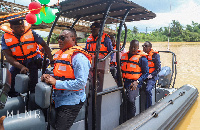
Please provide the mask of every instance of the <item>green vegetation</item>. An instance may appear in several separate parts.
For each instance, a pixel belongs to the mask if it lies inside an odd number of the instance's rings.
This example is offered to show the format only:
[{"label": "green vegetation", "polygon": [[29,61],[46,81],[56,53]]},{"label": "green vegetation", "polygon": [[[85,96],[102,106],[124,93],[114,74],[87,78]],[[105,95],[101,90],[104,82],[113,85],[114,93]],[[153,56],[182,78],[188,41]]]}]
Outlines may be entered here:
[{"label": "green vegetation", "polygon": [[[170,36],[170,42],[200,42],[200,24],[196,23],[192,21],[192,25],[186,25],[186,27],[183,27],[178,21],[172,20],[172,22],[170,26],[170,34],[169,31],[169,27],[162,27],[153,31],[150,33],[139,33],[137,27],[134,26],[132,30],[128,29],[127,36],[127,42],[129,42],[134,39],[136,39],[142,42],[146,41],[159,42],[165,42],[168,40],[168,36]],[[122,32],[121,39],[122,41],[125,34],[125,32],[124,29]]]},{"label": "green vegetation", "polygon": [[0,31],[0,39],[5,32],[1,30]]},{"label": "green vegetation", "polygon": [[[127,30],[127,42],[129,42],[134,39],[136,39],[142,42],[146,41],[157,42],[164,42],[168,41],[168,35],[169,37],[170,42],[200,42],[200,24],[196,23],[192,21],[192,25],[186,25],[184,28],[178,21],[172,20],[172,22],[170,26],[170,34],[169,31],[169,27],[161,27],[160,29],[156,29],[154,30],[150,33],[142,33],[138,32],[138,30],[136,26],[134,26],[132,30],[130,29]],[[52,34],[50,41],[50,45],[51,44],[57,43],[56,37],[57,38],[59,34]],[[86,38],[82,39],[78,39],[77,43],[85,43],[87,38],[87,35]],[[125,33],[125,32],[123,29],[121,36],[121,40],[123,41]],[[4,32],[0,30],[0,38],[4,33]],[[47,37],[43,37],[45,41],[47,41]]]}]

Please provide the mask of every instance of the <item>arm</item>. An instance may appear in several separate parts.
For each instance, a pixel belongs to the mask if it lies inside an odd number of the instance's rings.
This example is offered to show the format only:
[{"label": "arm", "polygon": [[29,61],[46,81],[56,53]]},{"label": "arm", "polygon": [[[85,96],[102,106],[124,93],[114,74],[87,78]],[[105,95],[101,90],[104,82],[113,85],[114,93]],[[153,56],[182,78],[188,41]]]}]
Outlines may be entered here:
[{"label": "arm", "polygon": [[13,66],[18,68],[22,70],[21,71],[20,73],[25,73],[29,72],[29,69],[27,68],[16,60],[13,56],[11,51],[8,47],[5,42],[4,35],[2,37],[2,44],[1,45],[2,49],[7,61]]},{"label": "arm", "polygon": [[155,69],[151,74],[153,77],[157,76],[161,69],[160,55],[158,54],[154,54],[152,57],[153,63],[154,61]]},{"label": "arm", "polygon": [[21,70],[20,73],[25,73],[29,72],[29,69],[23,65],[18,62],[12,55],[12,53],[10,49],[5,49],[4,51],[3,49],[4,56],[5,54],[6,59],[11,65],[20,69]]},{"label": "arm", "polygon": [[51,51],[49,47],[45,42],[42,37],[41,37],[34,31],[32,31],[34,38],[36,43],[41,45],[44,49],[44,50],[48,56],[48,58],[51,60],[49,61],[53,61],[53,57],[51,53]]},{"label": "arm", "polygon": [[73,58],[72,61],[72,63],[73,67],[75,76],[75,80],[64,81],[56,80],[56,88],[60,89],[75,90],[83,89],[85,86],[86,85],[89,73],[89,70],[91,66],[89,60],[81,53],[76,54]]},{"label": "arm", "polygon": [[[137,81],[133,81],[130,85],[131,90],[136,90],[137,86],[139,89],[142,85],[145,79],[148,77],[149,73],[148,61],[146,57],[141,57],[139,61],[139,66],[140,66],[142,71],[142,75],[140,77]],[[139,84],[138,82],[139,80]]]},{"label": "arm", "polygon": [[48,57],[50,60],[51,61],[53,61],[53,57],[51,53],[50,47],[48,46],[47,45],[44,40],[40,45],[42,45],[42,47],[43,47],[45,52],[47,53]]},{"label": "arm", "polygon": [[141,68],[142,72],[142,74],[138,80],[139,81],[139,85],[143,85],[142,84],[147,77],[148,77],[149,73],[148,61],[146,57],[141,57],[139,61],[139,64]]}]

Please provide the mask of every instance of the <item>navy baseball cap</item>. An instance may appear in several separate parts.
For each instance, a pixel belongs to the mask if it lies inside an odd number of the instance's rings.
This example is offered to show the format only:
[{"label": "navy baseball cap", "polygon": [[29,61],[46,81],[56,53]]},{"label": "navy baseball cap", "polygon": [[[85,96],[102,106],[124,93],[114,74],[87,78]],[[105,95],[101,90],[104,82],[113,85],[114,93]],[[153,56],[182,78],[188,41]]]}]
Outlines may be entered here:
[{"label": "navy baseball cap", "polygon": [[96,22],[95,22],[90,26],[91,30],[93,28],[100,28],[100,23]]},{"label": "navy baseball cap", "polygon": [[[24,20],[23,22],[24,18],[25,17],[20,17],[19,16],[21,15],[12,15],[14,16],[7,17],[7,21],[8,19],[9,21],[8,22],[13,25],[20,25],[24,24]],[[14,19],[10,20],[9,19],[12,19],[10,18],[16,18]],[[18,19],[15,17],[19,17]]]}]

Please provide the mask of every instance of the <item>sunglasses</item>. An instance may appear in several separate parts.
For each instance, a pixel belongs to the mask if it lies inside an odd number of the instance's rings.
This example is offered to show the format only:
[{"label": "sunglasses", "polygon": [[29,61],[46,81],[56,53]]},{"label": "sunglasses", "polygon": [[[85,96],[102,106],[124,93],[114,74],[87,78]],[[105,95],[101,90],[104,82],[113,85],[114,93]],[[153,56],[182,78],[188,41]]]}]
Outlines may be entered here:
[{"label": "sunglasses", "polygon": [[65,40],[65,36],[61,35],[62,36],[59,36],[56,38],[58,42],[59,39],[63,41]]},{"label": "sunglasses", "polygon": [[146,45],[142,45],[142,47],[149,47]]}]

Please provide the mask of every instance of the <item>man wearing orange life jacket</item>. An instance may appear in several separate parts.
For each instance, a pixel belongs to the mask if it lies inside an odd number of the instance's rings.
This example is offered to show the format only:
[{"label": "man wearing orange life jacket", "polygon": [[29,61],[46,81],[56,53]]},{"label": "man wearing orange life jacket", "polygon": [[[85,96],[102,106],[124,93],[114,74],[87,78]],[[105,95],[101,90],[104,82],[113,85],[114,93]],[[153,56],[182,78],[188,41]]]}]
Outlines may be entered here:
[{"label": "man wearing orange life jacket", "polygon": [[67,30],[62,31],[58,38],[58,41],[60,49],[59,51],[55,53],[54,58],[54,76],[50,76],[49,74],[44,74],[41,78],[41,80],[45,82],[54,86],[54,95],[55,107],[57,112],[56,117],[56,130],[67,130],[71,127],[79,112],[82,107],[84,102],[86,99],[85,88],[91,65],[91,62],[92,56],[79,46],[76,46],[76,34],[75,30],[71,29],[67,29]]},{"label": "man wearing orange life jacket", "polygon": [[[96,43],[98,38],[98,34],[100,29],[100,24],[98,22],[94,22],[90,27],[91,29],[91,33],[93,34],[89,34],[91,35],[87,38],[86,43],[85,50],[89,52],[90,54],[95,55],[96,47]],[[102,38],[101,41],[99,56],[105,56],[110,52],[113,50],[112,44],[108,34],[107,34],[103,32]],[[111,60],[113,56],[113,55],[112,53],[111,56]]]},{"label": "man wearing orange life jacket", "polygon": [[17,15],[6,18],[9,19],[14,18],[13,20],[9,20],[10,24],[6,23],[1,25],[0,28],[1,30],[5,31],[5,33],[2,37],[2,49],[7,61],[12,65],[11,70],[10,68],[11,76],[11,89],[9,93],[7,94],[11,97],[13,97],[19,95],[15,92],[14,88],[15,80],[15,76],[20,73],[25,73],[29,72],[30,73],[29,77],[30,77],[29,87],[30,93],[34,92],[36,83],[38,82],[38,58],[40,58],[36,50],[37,48],[37,44],[38,44],[42,45],[50,60],[51,61],[53,61],[53,58],[51,54],[51,50],[50,49],[42,38],[29,28],[32,26],[25,21],[22,20],[25,18],[15,18],[19,16]]},{"label": "man wearing orange life jacket", "polygon": [[142,85],[144,80],[146,79],[149,73],[148,61],[147,60],[145,56],[139,49],[139,41],[135,40],[132,40],[130,43],[129,52],[126,53],[122,55],[121,60],[121,65],[122,75],[124,82],[124,88],[125,86],[128,101],[127,102],[127,118],[129,119],[135,116],[136,109],[135,104],[135,99],[138,95],[139,91],[139,87],[140,89]]},{"label": "man wearing orange life jacket", "polygon": [[149,70],[149,74],[146,80],[147,85],[146,88],[146,106],[145,104],[146,109],[150,107],[152,104],[152,92],[151,92],[152,90],[155,86],[156,82],[158,79],[158,73],[160,72],[161,68],[160,56],[156,50],[155,52],[152,48],[152,44],[148,41],[147,41],[142,45],[143,47],[143,51],[149,55],[147,55]]}]

